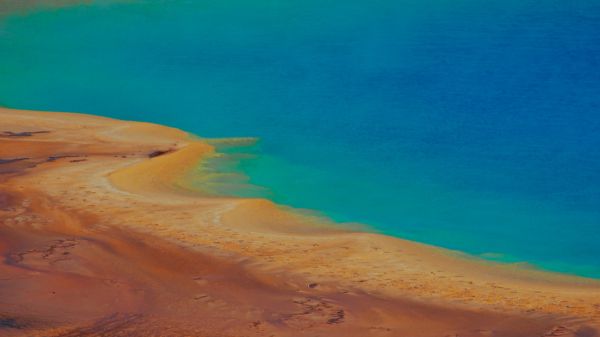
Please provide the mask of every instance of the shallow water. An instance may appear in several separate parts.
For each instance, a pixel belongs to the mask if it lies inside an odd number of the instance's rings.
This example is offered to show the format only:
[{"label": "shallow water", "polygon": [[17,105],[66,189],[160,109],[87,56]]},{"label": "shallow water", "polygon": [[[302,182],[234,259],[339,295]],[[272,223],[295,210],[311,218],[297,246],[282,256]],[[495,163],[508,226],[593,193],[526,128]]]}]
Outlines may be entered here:
[{"label": "shallow water", "polygon": [[217,193],[267,197],[284,204],[318,210],[338,221],[365,223],[382,232],[503,261],[525,261],[547,269],[600,278],[600,54],[600,2],[428,0],[410,1],[307,0],[299,1],[174,1],[141,1],[119,4],[103,1],[88,5],[23,13],[0,20],[0,104],[19,108],[83,112],[126,119],[143,120],[175,126],[206,137],[259,137],[257,145],[222,148],[237,160],[217,159],[207,165],[231,172],[244,172],[250,181],[236,174],[214,176],[208,185]]}]

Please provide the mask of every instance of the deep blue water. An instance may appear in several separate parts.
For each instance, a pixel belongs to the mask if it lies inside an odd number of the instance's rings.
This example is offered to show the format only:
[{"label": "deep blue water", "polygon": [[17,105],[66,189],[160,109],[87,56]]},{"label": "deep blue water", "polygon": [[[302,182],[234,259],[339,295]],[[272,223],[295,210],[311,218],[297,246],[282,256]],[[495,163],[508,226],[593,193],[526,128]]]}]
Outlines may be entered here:
[{"label": "deep blue water", "polygon": [[221,193],[264,196],[287,205],[318,210],[338,221],[363,222],[382,232],[504,261],[525,261],[547,269],[600,278],[600,1],[522,0],[373,0],[258,0],[174,1],[141,1],[119,4],[106,1],[60,9],[31,11],[0,19],[0,104],[20,108],[82,112],[126,119],[143,120],[179,127],[205,137],[260,137],[257,146],[222,150],[235,153],[239,161],[215,162],[222,168],[246,173],[250,180],[217,178],[209,185]]}]

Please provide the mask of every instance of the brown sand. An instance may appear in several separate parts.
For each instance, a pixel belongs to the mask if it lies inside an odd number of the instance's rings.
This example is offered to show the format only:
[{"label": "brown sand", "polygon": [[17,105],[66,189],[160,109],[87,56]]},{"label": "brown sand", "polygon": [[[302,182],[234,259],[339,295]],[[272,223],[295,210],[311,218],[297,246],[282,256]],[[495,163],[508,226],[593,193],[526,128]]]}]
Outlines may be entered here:
[{"label": "brown sand", "polygon": [[74,114],[46,113],[0,109],[0,254],[4,258],[0,268],[0,336],[453,336],[565,336],[594,337],[600,327],[600,285],[597,281],[484,262],[441,249],[381,235],[349,231],[284,209],[266,200],[210,197],[186,189],[186,172],[214,149],[209,145],[193,139],[181,131],[160,126]]}]

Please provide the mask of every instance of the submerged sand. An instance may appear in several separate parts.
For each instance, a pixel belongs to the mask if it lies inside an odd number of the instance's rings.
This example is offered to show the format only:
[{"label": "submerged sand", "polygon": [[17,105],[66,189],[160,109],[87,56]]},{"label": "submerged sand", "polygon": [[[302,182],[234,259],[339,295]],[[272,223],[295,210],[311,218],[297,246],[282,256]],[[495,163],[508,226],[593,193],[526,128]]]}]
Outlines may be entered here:
[{"label": "submerged sand", "polygon": [[0,336],[440,336],[597,336],[600,328],[600,283],[592,280],[485,262],[438,248],[376,234],[353,231],[289,211],[266,200],[207,196],[186,188],[186,175],[202,158],[215,152],[212,146],[179,130],[145,123],[127,122],[85,115],[0,109],[0,256]]}]

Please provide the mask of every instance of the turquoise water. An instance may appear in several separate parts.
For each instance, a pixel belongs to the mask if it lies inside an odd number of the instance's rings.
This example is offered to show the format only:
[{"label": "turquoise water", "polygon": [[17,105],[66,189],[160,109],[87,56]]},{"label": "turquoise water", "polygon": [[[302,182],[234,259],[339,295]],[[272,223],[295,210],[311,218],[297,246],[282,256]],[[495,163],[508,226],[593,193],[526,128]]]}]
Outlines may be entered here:
[{"label": "turquoise water", "polygon": [[338,221],[366,223],[378,231],[502,261],[531,263],[546,269],[600,278],[600,1],[465,0],[345,0],[249,0],[97,2],[91,5],[26,12],[0,20],[0,104],[21,108],[80,112],[173,125],[206,137],[259,137],[258,144],[222,149],[232,156],[212,162],[231,171],[243,171],[248,178],[215,179],[209,186],[220,192],[267,197],[284,204],[318,210]]}]

